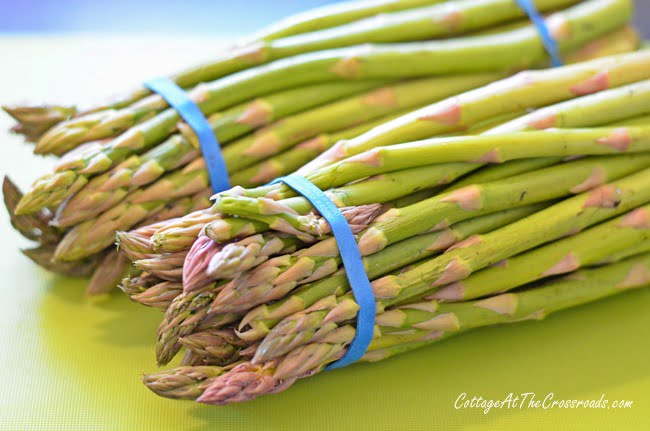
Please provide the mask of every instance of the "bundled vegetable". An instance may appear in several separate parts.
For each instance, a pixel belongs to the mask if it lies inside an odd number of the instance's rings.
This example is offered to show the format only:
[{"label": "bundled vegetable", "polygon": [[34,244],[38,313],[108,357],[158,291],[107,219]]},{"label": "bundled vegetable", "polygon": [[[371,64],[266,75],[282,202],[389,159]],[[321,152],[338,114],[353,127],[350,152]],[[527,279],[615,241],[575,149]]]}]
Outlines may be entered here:
[{"label": "bundled vegetable", "polygon": [[[347,217],[357,234],[357,240],[375,297],[377,314],[374,339],[364,360],[378,360],[455,334],[464,329],[505,322],[542,318],[548,313],[650,284],[650,127],[617,127],[612,128],[572,129],[474,137],[436,139],[438,152],[456,153],[456,160],[426,165],[429,170],[448,165],[477,167],[478,162],[464,162],[467,142],[481,155],[497,149],[504,163],[540,157],[587,156],[498,180],[462,186],[404,206],[387,209],[377,217],[368,203],[355,206],[364,216],[362,230],[357,219]],[[215,203],[225,215],[248,218],[264,224],[271,230],[227,243],[216,243],[205,234],[185,257],[182,293],[177,282],[174,291],[157,287],[160,300],[149,299],[151,304],[168,306],[158,331],[158,361],[166,364],[184,346],[187,350],[183,368],[145,377],[145,384],[161,395],[219,404],[242,401],[287,388],[297,379],[315,374],[342,356],[355,334],[356,303],[339,260],[336,243],[317,214],[300,215],[308,205],[302,198],[274,199],[223,193]],[[408,168],[357,181],[328,193],[337,204],[341,189],[359,187],[370,191],[373,184],[391,185],[407,195],[409,182],[392,181]],[[536,282],[605,262],[609,264],[539,286]],[[496,172],[506,164],[482,169]],[[412,144],[402,144],[384,148],[394,150]],[[422,160],[437,160],[421,151]],[[354,156],[349,163],[363,164]],[[403,180],[416,176],[411,171]]]},{"label": "bundled vegetable", "polygon": [[[484,128],[521,114],[524,108],[542,106],[601,89],[602,79],[568,91],[541,93],[526,107],[512,102],[497,110],[489,109],[454,124],[455,109],[432,113],[427,125],[410,126],[403,113],[485,85],[523,68],[545,66],[549,60],[535,28],[514,0],[428,0],[377,1],[345,4],[288,20],[259,33],[212,62],[177,74],[171,79],[187,90],[207,118],[221,145],[232,183],[248,187],[263,184],[277,176],[299,170],[306,171],[341,156],[391,142],[363,143],[351,139],[380,131],[387,120],[403,122],[395,142]],[[93,275],[89,293],[105,293],[122,276],[128,264],[111,249],[115,232],[146,225],[209,207],[210,185],[195,133],[161,97],[141,88],[112,102],[80,112],[67,106],[4,107],[19,122],[14,130],[37,142],[34,152],[62,156],[52,172],[38,179],[24,195],[5,179],[5,201],[15,227],[39,245],[24,254],[51,271],[72,275]],[[569,62],[637,49],[637,34],[626,26],[632,13],[630,0],[537,0],[536,4],[541,12],[554,12],[547,20],[560,49]],[[165,280],[171,278],[186,247],[180,247],[177,255],[164,257],[166,270],[157,269],[160,247],[156,251],[142,250],[138,268],[167,274]],[[612,70],[605,87],[615,87],[645,78],[642,58],[627,72]],[[580,81],[591,72],[588,67],[557,74],[561,84]],[[485,97],[499,99],[505,90],[489,86]],[[303,167],[326,150],[328,155],[309,167]],[[468,104],[477,106],[483,99],[479,91]],[[290,241],[282,237],[272,244],[282,243],[288,249]],[[510,100],[521,95],[510,87]]]},{"label": "bundled vegetable", "polygon": [[[392,120],[352,139],[344,140],[300,169],[300,173],[321,189],[340,210],[352,228],[375,298],[377,315],[372,341],[363,361],[380,360],[477,327],[542,318],[551,313],[650,284],[650,81],[646,75],[648,52],[641,51],[543,71],[526,72],[450,98]],[[123,289],[134,301],[166,311],[157,332],[156,360],[163,366],[185,349],[182,367],[146,376],[145,384],[159,395],[214,404],[239,402],[286,389],[298,379],[316,374],[343,356],[355,336],[358,305],[352,293],[329,225],[308,201],[283,184],[249,188],[239,186],[215,196],[212,208],[118,235],[119,247],[144,273],[123,281]]]}]

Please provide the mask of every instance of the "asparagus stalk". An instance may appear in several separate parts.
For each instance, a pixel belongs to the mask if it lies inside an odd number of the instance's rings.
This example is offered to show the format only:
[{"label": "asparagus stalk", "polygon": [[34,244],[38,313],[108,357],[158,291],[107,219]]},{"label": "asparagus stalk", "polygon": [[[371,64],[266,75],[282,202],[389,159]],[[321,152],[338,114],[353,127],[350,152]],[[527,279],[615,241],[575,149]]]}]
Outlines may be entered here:
[{"label": "asparagus stalk", "polygon": [[240,359],[242,350],[249,345],[237,337],[233,329],[215,329],[194,333],[179,339],[180,343],[199,357],[210,360],[215,365],[219,365],[223,366],[228,365]]},{"label": "asparagus stalk", "polygon": [[613,263],[626,259],[630,257],[639,255],[641,254],[650,253],[650,241],[646,240],[638,244],[627,248],[618,252],[610,254],[610,255],[593,265],[596,266],[604,264]]},{"label": "asparagus stalk", "polygon": [[643,206],[624,215],[605,222],[580,233],[508,259],[496,265],[477,272],[460,282],[450,284],[434,292],[429,298],[447,301],[457,301],[477,298],[507,291],[542,278],[574,271],[582,267],[597,263],[612,254],[619,253],[650,239],[650,206]]},{"label": "asparagus stalk", "polygon": [[[173,222],[168,226],[160,230],[154,237],[154,242],[160,251],[173,251],[190,247],[200,230],[208,223],[214,223],[205,231],[216,241],[228,241],[231,237],[263,232],[268,226],[263,223],[253,222],[248,223],[240,219],[223,219],[215,209],[211,209],[196,215],[191,215],[178,222]],[[545,140],[544,144],[536,146],[527,151],[543,151],[550,148],[567,138],[561,134],[577,132],[579,134],[587,131],[547,131],[543,133],[529,132],[528,136],[521,136],[521,140],[535,134],[535,139]],[[346,164],[346,160],[335,164],[336,168],[328,167],[318,170],[312,175],[308,175],[309,179],[324,189],[332,185],[335,180],[340,179],[338,169]],[[283,186],[266,186],[243,192],[249,196],[268,196],[278,199],[296,195],[291,189]],[[384,166],[374,167],[357,163],[349,163],[350,181],[368,175],[372,175],[388,169]],[[461,145],[465,142],[469,150],[478,148],[476,142],[483,140],[495,139],[501,143],[502,137],[477,137],[451,138],[455,145]],[[419,143],[403,145],[412,148],[412,160],[416,161],[429,160],[424,153],[424,147]],[[402,146],[398,145],[391,147],[377,149],[373,157],[381,153],[384,164],[392,151],[400,152]],[[431,160],[439,161],[444,147],[437,146],[438,140],[429,140],[432,149]],[[484,152],[477,151],[474,155],[474,160],[492,152],[493,156],[497,151],[502,160],[507,160],[504,151],[485,148]],[[551,155],[559,156],[578,155],[582,151],[587,155],[591,151],[581,150],[571,154],[566,153],[567,148],[558,153],[542,152],[534,154],[539,157]],[[617,153],[617,150],[606,145],[594,145],[594,150]],[[589,123],[588,118],[574,118],[575,122],[566,124],[570,126],[582,126],[585,122]],[[622,94],[639,95],[638,87],[633,86]],[[413,164],[392,164],[393,169],[405,168]],[[506,174],[510,167],[498,166],[490,169],[500,170],[504,168]],[[554,132],[563,136],[559,139],[553,139]],[[477,163],[465,173],[482,165]],[[610,129],[609,134],[613,136],[616,129]],[[513,147],[520,147],[521,143],[512,143]],[[529,162],[525,161],[520,166],[527,167]],[[364,173],[359,172],[360,167],[367,169]],[[602,109],[603,103],[595,103]],[[162,246],[166,241],[170,246]],[[632,143],[628,150],[636,144]],[[469,143],[472,139],[477,141]],[[242,189],[237,189],[239,194]],[[443,142],[449,138],[443,138]],[[456,152],[450,151],[451,155]],[[528,156],[534,155],[529,152]],[[591,95],[586,97],[592,99]],[[229,225],[235,223],[234,227]]]},{"label": "asparagus stalk", "polygon": [[530,114],[503,124],[486,133],[491,134],[498,134],[529,130],[538,130],[556,127],[572,127],[568,125],[579,123],[587,126],[617,122],[622,122],[630,118],[649,114],[647,103],[649,98],[650,80],[645,80],[629,85],[604,91],[577,99],[542,108]]},{"label": "asparagus stalk", "polygon": [[[346,3],[320,8],[287,18],[269,27],[262,30],[237,48],[226,51],[210,62],[198,65],[169,77],[180,86],[184,88],[189,88],[201,83],[211,81],[243,69],[269,61],[262,49],[263,43],[298,34],[315,31],[344,24],[373,15],[423,6],[436,3],[442,0],[366,0]],[[124,108],[150,95],[150,91],[142,86],[137,89],[106,104],[100,105],[87,112],[94,112],[103,110]]]},{"label": "asparagus stalk", "polygon": [[159,395],[167,398],[194,399],[201,395],[207,386],[217,377],[224,372],[223,368],[216,366],[184,366],[169,371],[165,371],[143,376],[143,382],[150,390]]},{"label": "asparagus stalk", "polygon": [[[437,254],[456,243],[474,235],[489,232],[532,214],[544,208],[543,203],[493,213],[463,221],[443,230],[415,236],[392,245],[374,254],[364,257],[364,264],[368,277],[372,280],[425,258]],[[349,289],[346,276],[342,271],[329,277],[300,287],[286,297],[275,303],[261,305],[248,312],[241,320],[239,327],[239,337],[251,341],[260,339],[276,324],[284,317],[312,306],[315,302],[330,295],[338,294]]]},{"label": "asparagus stalk", "polygon": [[[129,192],[158,180],[166,173],[193,161],[200,156],[199,146],[193,133],[186,130],[187,126],[181,126],[184,135],[173,135],[164,142],[141,156],[134,155],[104,174],[94,177],[77,193],[59,207],[56,220],[57,225],[62,227],[71,226],[95,216],[108,209],[124,198]],[[380,81],[352,83],[331,83],[323,85],[310,86],[278,93],[231,109],[221,114],[216,114],[217,118],[212,120],[212,126],[221,142],[225,144],[239,135],[270,121],[334,99],[381,85]]]},{"label": "asparagus stalk", "polygon": [[[173,281],[162,281],[140,292],[134,293],[129,295],[130,299],[143,305],[150,307],[158,308],[165,311],[172,303],[174,299],[182,293],[182,283]],[[134,287],[128,282],[127,282],[122,284],[123,290],[126,290]],[[124,288],[124,284],[128,285]]]},{"label": "asparagus stalk", "polygon": [[[23,134],[28,141],[35,142],[48,130],[53,126],[76,115],[75,107],[46,105],[39,105],[35,106],[4,106],[3,109],[19,123],[12,128],[13,132]],[[594,40],[575,52],[568,53],[564,59],[569,63],[586,61],[596,57],[628,52],[636,50],[639,44],[639,35],[629,26]],[[96,107],[93,111],[105,109],[124,107],[136,101],[135,99],[127,100],[121,105],[117,103]],[[415,7],[430,4],[434,1],[426,1],[421,4],[415,2],[408,7]],[[142,89],[141,97],[150,93],[147,89]],[[402,8],[407,8],[403,5],[410,2],[396,2]],[[362,8],[353,12],[366,11]],[[200,72],[206,68],[198,68]],[[315,28],[311,32],[322,28]],[[209,81],[205,77],[202,81]],[[380,9],[386,5],[380,5]],[[321,16],[316,18],[320,20]]]},{"label": "asparagus stalk", "polygon": [[338,4],[329,5],[294,15],[279,21],[261,30],[252,36],[251,40],[273,40],[304,33],[308,33],[345,24],[365,18],[390,12],[420,7],[438,3],[444,0],[363,0],[359,1],[350,1]]},{"label": "asparagus stalk", "polygon": [[[316,82],[341,79],[378,78],[391,78],[478,71],[496,71],[515,65],[524,67],[546,57],[535,29],[531,26],[502,34],[466,38],[462,41],[438,41],[399,45],[366,46],[319,52],[277,61],[266,66],[251,69],[195,90],[191,95],[199,104],[204,113],[208,114],[264,93]],[[173,130],[180,117],[174,110],[169,109],[139,124],[94,153],[72,159],[56,173],[38,179],[19,207],[19,211],[28,212],[35,211],[42,207],[56,205],[76,191],[87,181],[87,176],[102,173],[134,154],[147,150],[168,136]],[[590,0],[556,15],[565,18],[564,23],[572,29],[569,37],[561,42],[562,47],[584,42],[621,25],[629,14],[629,0]],[[134,107],[117,113],[106,121],[114,131],[120,119],[147,116],[163,109],[165,104],[156,99],[155,109],[149,111],[143,106]],[[102,134],[72,133],[74,141],[96,139]],[[66,134],[65,130],[55,126],[50,132],[57,135]],[[71,187],[72,192],[61,189]]]},{"label": "asparagus stalk", "polygon": [[[277,40],[269,45],[271,55],[275,58],[315,51],[365,43],[385,43],[403,41],[426,40],[457,35],[485,28],[526,16],[524,12],[517,4],[507,0],[452,0],[438,5],[434,5],[371,17],[360,21],[307,34],[303,34]],[[575,4],[578,0],[539,0],[535,2],[540,11],[555,10]]]},{"label": "asparagus stalk", "polygon": [[77,111],[75,107],[70,106],[42,104],[34,106],[2,106],[2,109],[17,121],[17,124],[11,128],[12,133],[22,134],[30,142],[35,142],[48,130],[55,125],[61,122],[69,119],[76,115]]},{"label": "asparagus stalk", "polygon": [[[385,327],[397,329],[400,333],[383,334],[378,330],[363,360],[372,361],[381,359],[407,349],[392,348],[402,346],[419,347],[477,327],[535,319],[539,320],[551,313],[597,300],[633,289],[647,286],[650,282],[650,259],[647,254],[638,258],[592,270],[582,270],[579,278],[560,279],[543,286],[516,293],[505,294],[483,300],[439,305],[435,301],[410,305],[386,312],[394,315],[381,317]],[[245,362],[236,366],[211,382],[197,401],[214,404],[224,404],[249,400],[257,396],[285,389],[298,378],[312,375],[322,370],[326,364],[341,356],[345,345],[351,341],[355,331],[349,326],[344,326],[326,336],[317,342],[301,346],[285,356],[262,364],[256,364]]]},{"label": "asparagus stalk", "polygon": [[73,261],[98,252],[111,245],[116,231],[124,230],[136,225],[179,198],[196,193],[202,193],[208,186],[207,174],[202,160],[198,160],[175,173],[164,181],[160,181],[149,187],[131,194],[129,198],[94,219],[83,222],[75,226],[67,232],[57,246],[55,256],[57,260]]},{"label": "asparagus stalk", "polygon": [[[435,280],[445,274],[445,268],[449,268],[450,273],[471,264],[472,270],[483,268],[525,250],[579,228],[591,225],[644,204],[648,190],[643,188],[643,183],[650,174],[647,170],[620,180],[614,187],[602,186],[592,191],[583,193],[536,214],[486,235],[473,238],[473,244],[449,252],[400,276],[388,276],[373,282],[377,297],[382,298],[395,295],[399,298],[402,285],[401,280],[411,274],[416,285],[415,279],[422,281],[418,288],[421,293],[431,288],[431,282],[438,286],[460,280]],[[345,284],[330,284],[326,280],[312,285],[307,285],[293,295],[275,304],[261,306],[250,312],[242,320],[240,336],[256,339],[263,335],[283,317],[295,311],[302,310],[320,299],[336,292],[343,293],[350,288]],[[613,190],[622,192],[615,202],[622,204],[622,208],[602,208],[598,212],[598,198],[603,198],[605,192]],[[436,274],[429,278],[429,268],[437,267]],[[386,302],[390,303],[394,300],[386,298],[381,300],[382,305]],[[405,295],[403,301],[418,294]],[[523,233],[528,227],[532,232]],[[602,205],[608,204],[602,200]]]},{"label": "asparagus stalk", "polygon": [[[625,116],[634,115],[644,111],[649,104],[650,100],[647,90],[650,80],[616,90],[610,90],[599,94],[586,96],[576,99],[575,103],[566,103],[558,105],[555,111],[561,113],[565,127],[585,126],[599,124],[599,121],[610,122]],[[264,187],[247,192],[247,195],[254,196],[274,195],[275,197],[292,196],[294,191],[280,185]],[[325,176],[335,168],[328,167],[315,171],[321,173],[307,176],[313,181],[318,181],[317,175]],[[518,129],[509,122],[508,126],[499,127],[498,132],[507,132]],[[603,109],[603,107],[614,105],[621,109]],[[587,110],[582,116],[578,113]],[[380,151],[389,151],[387,148]],[[378,173],[376,171],[368,174]],[[595,111],[598,115],[593,115]]]}]

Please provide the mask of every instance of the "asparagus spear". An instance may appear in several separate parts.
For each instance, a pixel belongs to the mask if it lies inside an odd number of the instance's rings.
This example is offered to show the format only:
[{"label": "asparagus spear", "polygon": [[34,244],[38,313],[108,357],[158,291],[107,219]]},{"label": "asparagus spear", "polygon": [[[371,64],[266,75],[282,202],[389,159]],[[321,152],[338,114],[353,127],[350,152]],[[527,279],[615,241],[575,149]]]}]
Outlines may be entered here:
[{"label": "asparagus spear", "polygon": [[[538,279],[574,271],[581,267],[599,262],[614,253],[621,252],[650,238],[650,205],[635,209],[623,216],[610,220],[580,233],[508,259],[496,265],[473,274],[463,281],[448,285],[432,294],[430,298],[448,301],[457,301],[477,298],[507,291]],[[595,248],[592,244],[599,244]]]},{"label": "asparagus spear", "polygon": [[329,5],[288,17],[261,30],[252,36],[251,40],[273,40],[299,34],[308,33],[345,24],[365,18],[390,12],[421,7],[438,3],[445,0],[362,0],[360,1],[350,1],[338,4]]},{"label": "asparagus spear", "polygon": [[8,211],[12,226],[26,238],[44,244],[55,244],[61,239],[61,232],[49,224],[54,216],[48,209],[41,209],[37,213],[26,215],[16,215],[15,211],[16,207],[23,196],[17,185],[13,183],[9,177],[5,176],[2,187],[4,203]]},{"label": "asparagus spear", "polygon": [[[486,233],[527,216],[543,208],[544,204],[536,204],[481,216],[461,222],[443,230],[415,236],[392,245],[374,254],[364,257],[364,265],[368,276],[371,280],[443,251],[450,246],[475,234]],[[260,339],[281,319],[292,313],[306,309],[322,298],[348,288],[346,275],[342,272],[298,288],[290,295],[275,303],[261,305],[248,312],[241,320],[239,327],[239,336],[250,341]]]},{"label": "asparagus spear", "polygon": [[[394,314],[383,317],[382,323],[391,325],[400,332],[384,334],[377,330],[367,353],[362,360],[375,361],[405,350],[402,346],[419,347],[477,327],[534,319],[539,320],[551,313],[597,300],[633,289],[647,286],[650,281],[650,257],[645,255],[638,258],[592,270],[582,270],[579,278],[560,279],[543,286],[516,293],[505,294],[483,300],[439,305],[434,302],[418,303],[386,312]],[[245,362],[238,365],[211,382],[196,401],[214,404],[224,404],[249,400],[261,395],[285,389],[298,378],[312,375],[322,370],[326,364],[340,357],[345,346],[351,341],[355,331],[349,326],[343,326],[315,343],[299,347],[283,357],[260,364]]]},{"label": "asparagus spear", "polygon": [[17,124],[11,128],[11,132],[24,135],[27,140],[31,142],[35,142],[48,130],[55,125],[65,120],[72,118],[77,112],[76,108],[71,106],[42,104],[34,106],[29,105],[27,106],[2,106],[2,109],[17,121]]},{"label": "asparagus spear", "polygon": [[216,366],[184,366],[169,371],[165,371],[143,376],[143,383],[156,394],[169,398],[193,399],[199,396],[212,381],[224,372],[223,368]]},{"label": "asparagus spear", "polygon": [[[532,247],[540,241],[550,241],[553,237],[544,237],[543,232],[552,232],[556,235],[561,235],[576,228],[585,227],[643,204],[643,194],[647,192],[643,187],[644,176],[650,175],[647,169],[620,181],[621,186],[615,190],[621,190],[624,208],[595,210],[591,205],[584,210],[580,210],[582,204],[600,196],[606,191],[614,189],[608,186],[602,186],[594,190],[591,195],[587,192],[538,213],[523,220],[474,240],[475,245],[455,250],[431,261],[431,266],[440,265],[440,273],[444,273],[444,269],[450,262],[458,262],[453,258],[460,254],[474,266],[474,260],[487,261],[479,263],[480,268],[502,260],[508,256],[497,258],[502,250],[495,248],[499,246],[507,250],[504,254],[516,254],[517,247],[524,247],[523,251]],[[337,292],[345,292],[349,287],[344,283],[330,283],[326,280],[312,285],[307,285],[295,294],[275,304],[258,307],[242,319],[240,336],[255,339],[264,334],[282,317],[294,311],[302,310],[319,299]],[[396,294],[401,290],[397,282],[410,273],[414,279],[424,280],[424,270],[414,270],[398,277],[388,276],[373,283],[380,292],[377,296],[387,295],[383,288],[392,294]],[[533,227],[533,232],[520,235],[518,229]],[[435,280],[421,284],[422,291],[426,291]],[[527,238],[518,244],[513,244],[519,238]],[[450,267],[450,271],[459,266],[454,263]],[[579,218],[573,220],[569,218],[572,214]],[[538,221],[541,223],[539,227],[534,224]],[[633,192],[639,191],[640,195]]]},{"label": "asparagus spear", "polygon": [[[19,123],[12,128],[13,132],[23,134],[28,141],[35,142],[52,126],[75,115],[76,111],[74,107],[46,105],[39,105],[35,106],[4,106],[3,109]],[[567,53],[565,57],[566,63],[581,62],[598,57],[617,54],[636,50],[639,45],[639,35],[632,27],[627,26],[611,33],[593,40],[574,52]],[[99,106],[95,110],[107,109],[111,106]],[[115,104],[112,108],[118,108]]]},{"label": "asparagus spear", "polygon": [[[315,106],[370,89],[389,83],[385,80],[364,80],[353,82],[330,82],[289,89],[261,97],[254,100],[250,100],[211,115],[207,119],[220,143],[227,143],[259,127],[286,116]],[[35,153],[63,155],[74,148],[69,145],[64,145],[66,141],[52,140],[41,140],[35,149]],[[195,134],[182,120],[177,126],[186,138],[194,147],[198,147],[198,142]]]},{"label": "asparagus spear", "polygon": [[181,344],[196,355],[209,360],[215,364],[223,366],[231,364],[241,358],[241,353],[244,348],[249,347],[247,343],[237,337],[233,329],[215,329],[194,333],[179,339]]},{"label": "asparagus spear", "polygon": [[[207,114],[263,93],[325,80],[415,76],[456,72],[493,71],[516,65],[524,67],[546,56],[533,26],[529,26],[509,33],[471,37],[461,41],[439,41],[405,45],[367,46],[320,52],[283,60],[237,74],[198,89],[192,93],[203,111]],[[169,109],[134,127],[93,154],[71,159],[67,165],[59,167],[59,171],[38,180],[19,206],[19,212],[35,211],[42,207],[56,205],[79,189],[87,180],[87,175],[97,175],[111,168],[131,155],[147,150],[168,136],[173,130],[179,118],[174,110]],[[566,19],[564,23],[572,28],[571,36],[560,42],[563,47],[581,43],[619,26],[629,13],[629,0],[591,0],[569,9],[561,15]],[[113,131],[120,119],[148,116],[166,105],[157,99],[153,112],[140,105],[118,113],[107,121]],[[97,139],[98,135],[90,135],[76,132],[72,134],[74,141]],[[50,132],[58,135],[66,133],[56,126]],[[590,25],[606,18],[604,25]],[[72,191],[61,190],[73,184]],[[470,63],[465,58],[473,58]]]},{"label": "asparagus spear", "polygon": [[[385,43],[401,41],[427,40],[457,35],[482,29],[519,18],[525,18],[526,14],[517,4],[509,0],[453,0],[439,4],[371,17],[360,21],[319,31],[281,39],[268,45],[270,57],[279,58],[321,50],[365,43]],[[579,0],[536,0],[536,5],[540,11],[557,10],[574,4]]]},{"label": "asparagus spear", "polygon": [[[158,308],[165,311],[172,303],[175,298],[182,293],[182,282],[166,281],[162,281],[140,292],[129,295],[130,299],[143,305],[150,307]],[[128,281],[126,284],[129,285]]]}]

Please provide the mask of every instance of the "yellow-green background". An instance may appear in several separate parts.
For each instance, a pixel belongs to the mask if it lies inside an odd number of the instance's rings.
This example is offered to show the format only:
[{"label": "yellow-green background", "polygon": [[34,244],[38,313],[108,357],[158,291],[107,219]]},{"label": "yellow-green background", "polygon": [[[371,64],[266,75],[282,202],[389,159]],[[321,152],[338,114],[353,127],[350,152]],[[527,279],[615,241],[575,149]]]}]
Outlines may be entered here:
[{"label": "yellow-green background", "polygon": [[[83,296],[84,281],[56,277],[38,268],[16,250],[28,243],[12,231],[4,211],[0,211],[1,252],[0,273],[0,430],[116,429],[123,430],[173,430],[236,429],[259,430],[404,429],[481,430],[573,429],[650,430],[650,290],[641,290],[556,315],[544,321],[482,330],[380,363],[358,365],[303,380],[286,392],[242,405],[217,407],[167,400],[153,395],[139,382],[143,372],[156,370],[153,354],[154,333],[161,314],[129,302],[118,294],[103,302],[90,302]],[[140,80],[203,59],[222,44],[218,40],[158,37],[87,37],[0,37],[0,103],[15,101],[89,101],[118,91]],[[479,410],[454,410],[454,402],[461,392],[501,399],[509,393],[535,392],[541,397],[552,391],[559,398],[584,399],[601,397],[634,400],[630,410],[502,410],[485,415]],[[26,144],[4,132],[11,123],[5,115],[0,116],[0,165],[24,187],[53,162],[47,159],[33,159]]]}]

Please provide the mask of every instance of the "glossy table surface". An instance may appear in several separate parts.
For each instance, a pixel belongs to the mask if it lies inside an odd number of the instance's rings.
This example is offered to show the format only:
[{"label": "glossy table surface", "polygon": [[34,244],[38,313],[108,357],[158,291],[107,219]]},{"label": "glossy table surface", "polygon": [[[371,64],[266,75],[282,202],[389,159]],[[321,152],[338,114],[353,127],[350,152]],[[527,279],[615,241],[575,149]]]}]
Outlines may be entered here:
[{"label": "glossy table surface", "polygon": [[[84,281],[49,275],[20,254],[18,248],[29,244],[11,230],[5,211],[0,211],[1,252],[0,357],[0,430],[146,430],[192,430],[225,429],[269,430],[394,429],[491,430],[495,429],[532,430],[645,430],[650,429],[650,289],[637,291],[551,316],[547,320],[480,330],[380,363],[356,365],[301,381],[286,392],[242,405],[215,407],[162,399],[149,392],[139,381],[143,372],[155,370],[153,344],[160,313],[130,302],[118,293],[103,301],[91,301],[83,296]],[[29,101],[90,101],[113,94],[141,80],[197,62],[222,46],[223,40],[153,37],[102,37],[90,35],[82,37],[0,36],[0,102]],[[455,403],[461,393],[492,399],[532,392],[539,400],[554,392],[556,399],[586,399],[633,400],[632,409],[578,410],[530,408],[494,409],[485,415],[481,409],[455,409]],[[4,114],[0,115],[0,165],[24,188],[54,161],[32,156],[29,145],[5,132],[12,123]]]}]

